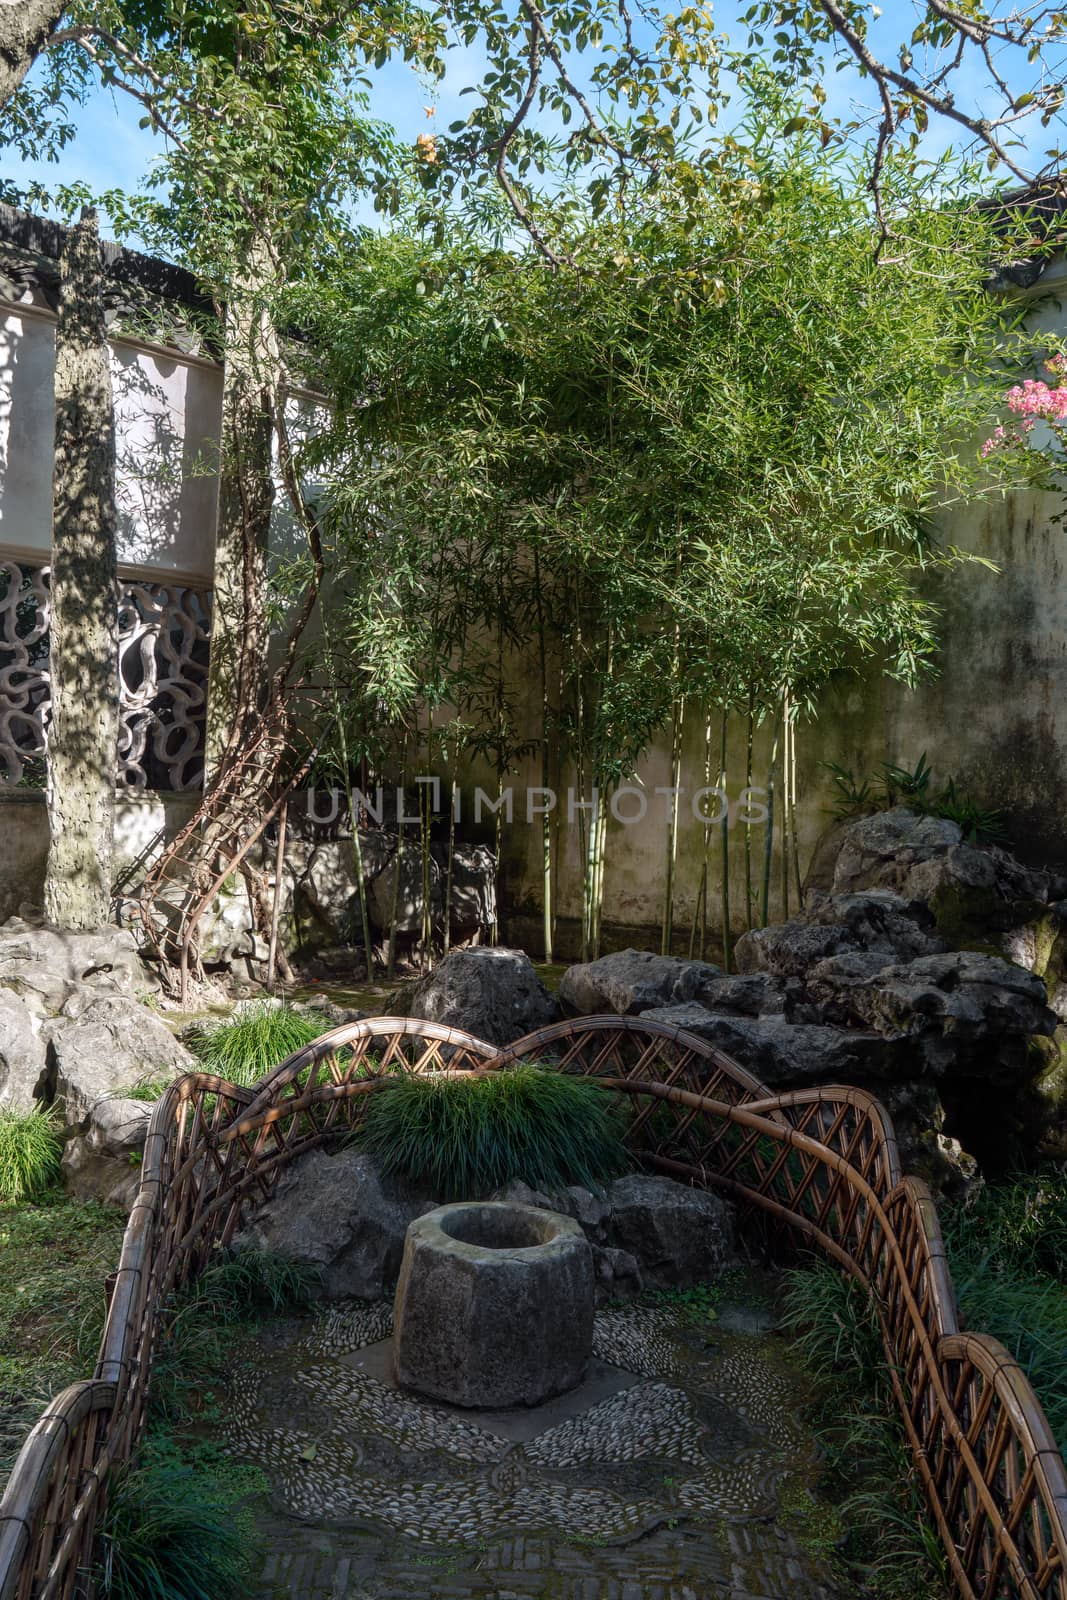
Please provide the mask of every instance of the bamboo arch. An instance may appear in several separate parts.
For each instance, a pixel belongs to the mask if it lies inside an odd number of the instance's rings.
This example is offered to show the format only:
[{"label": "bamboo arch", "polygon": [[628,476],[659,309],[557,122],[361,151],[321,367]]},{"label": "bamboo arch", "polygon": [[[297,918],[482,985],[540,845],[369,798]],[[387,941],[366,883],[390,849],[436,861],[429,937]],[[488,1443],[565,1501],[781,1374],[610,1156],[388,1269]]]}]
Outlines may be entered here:
[{"label": "bamboo arch", "polygon": [[562,1071],[589,1075],[635,1103],[628,1136],[642,1165],[691,1183],[717,1187],[804,1236],[870,1290],[876,1307],[903,1423],[960,1600],[1067,1600],[1067,1472],[1037,1398],[1016,1361],[989,1335],[961,1331],[934,1203],[924,1183],[902,1175],[893,1125],[877,1100],[858,1089],[828,1086],[776,1096],[728,1057],[686,1032],[632,1018],[594,1016],[541,1030],[502,1050],[457,1030],[410,1019],[372,1019],[327,1032],[247,1090],[200,1072],[171,1084],[153,1113],[138,1196],[129,1218],[95,1373],[58,1395],[29,1433],[0,1502],[0,1600],[91,1600],[94,1529],[106,1497],[109,1471],[130,1457],[143,1426],[153,1353],[172,1292],[201,1269],[214,1249],[232,1239],[249,1195],[267,1194],[280,1167],[339,1128],[358,1125],[367,1101],[391,1071],[498,1071],[524,1059],[550,1060]]}]

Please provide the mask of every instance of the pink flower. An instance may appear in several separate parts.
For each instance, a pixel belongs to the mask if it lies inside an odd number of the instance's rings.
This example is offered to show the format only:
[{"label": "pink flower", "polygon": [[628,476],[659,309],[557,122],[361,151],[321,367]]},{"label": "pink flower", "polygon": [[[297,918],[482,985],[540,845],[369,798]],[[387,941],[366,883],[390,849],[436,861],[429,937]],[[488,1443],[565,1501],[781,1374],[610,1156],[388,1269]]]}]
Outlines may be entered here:
[{"label": "pink flower", "polygon": [[991,436],[987,438],[981,448],[980,454],[983,459],[1005,442],[1006,436],[1006,430],[1002,425],[998,425]]},{"label": "pink flower", "polygon": [[1051,388],[1040,380],[1026,379],[1023,384],[1012,387],[1006,397],[1009,408],[1019,416],[1031,418],[1043,418],[1049,421],[1057,421],[1067,418],[1067,388]]}]

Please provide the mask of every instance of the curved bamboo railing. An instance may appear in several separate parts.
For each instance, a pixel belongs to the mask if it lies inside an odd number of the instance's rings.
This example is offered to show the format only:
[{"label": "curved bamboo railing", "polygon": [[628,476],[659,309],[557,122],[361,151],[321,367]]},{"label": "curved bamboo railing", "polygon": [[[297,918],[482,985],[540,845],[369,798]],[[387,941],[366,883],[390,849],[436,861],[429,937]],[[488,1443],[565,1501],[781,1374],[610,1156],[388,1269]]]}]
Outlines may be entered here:
[{"label": "curved bamboo railing", "polygon": [[934,1202],[924,1184],[902,1174],[893,1128],[881,1104],[860,1090],[831,1086],[774,1096],[752,1075],[693,1035],[635,1018],[599,1017],[564,1023],[528,1036],[502,1051],[457,1030],[413,1020],[375,1019],[335,1029],[289,1058],[250,1090],[195,1072],[171,1084],[152,1115],[139,1194],[127,1227],[95,1374],[57,1395],[30,1433],[0,1501],[0,1600],[65,1600],[91,1596],[94,1530],[105,1500],[109,1470],[129,1458],[143,1426],[153,1354],[173,1292],[233,1237],[249,1196],[268,1193],[281,1166],[340,1127],[357,1127],[368,1100],[391,1071],[498,1071],[523,1059],[552,1060],[559,1070],[589,1075],[635,1103],[628,1135],[642,1164],[696,1185],[711,1185],[763,1211],[816,1246],[870,1290],[877,1311],[902,1419],[957,1594],[964,1600],[1067,1600],[1067,1471],[1028,1379],[1000,1343],[980,1333],[961,1332]]}]

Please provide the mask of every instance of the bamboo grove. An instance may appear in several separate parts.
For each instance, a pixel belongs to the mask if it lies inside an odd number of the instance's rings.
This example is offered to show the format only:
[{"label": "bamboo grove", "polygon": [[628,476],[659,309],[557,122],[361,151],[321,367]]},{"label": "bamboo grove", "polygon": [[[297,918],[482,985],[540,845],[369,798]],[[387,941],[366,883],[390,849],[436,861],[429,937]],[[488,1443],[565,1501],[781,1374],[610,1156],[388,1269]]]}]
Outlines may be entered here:
[{"label": "bamboo grove", "polygon": [[[1018,308],[987,291],[998,242],[990,215],[946,169],[894,168],[892,252],[875,250],[868,190],[847,156],[754,115],[739,129],[729,165],[697,199],[663,184],[620,218],[591,225],[568,240],[569,270],[455,227],[443,246],[410,227],[367,237],[312,288],[294,286],[289,313],[305,330],[333,415],[311,451],[327,490],[332,587],[321,641],[335,695],[339,766],[403,781],[430,771],[442,779],[441,818],[463,771],[488,769],[498,790],[520,769],[544,787],[600,797],[575,817],[584,957],[597,953],[614,838],[609,800],[655,744],[667,751],[676,790],[686,729],[700,729],[704,787],[731,795],[707,807],[698,883],[679,884],[679,801],[668,802],[662,869],[662,945],[730,956],[730,930],[766,921],[773,896],[785,915],[803,893],[797,822],[798,739],[817,741],[819,699],[842,674],[885,674],[909,684],[935,668],[939,592],[966,554],[938,542],[938,510],[1006,488],[977,452],[1006,370],[1032,358]],[[560,813],[540,819],[541,914],[549,959],[564,846]],[[766,825],[756,828],[737,794],[758,784],[765,791]],[[422,857],[432,828],[430,789],[420,790]]]}]

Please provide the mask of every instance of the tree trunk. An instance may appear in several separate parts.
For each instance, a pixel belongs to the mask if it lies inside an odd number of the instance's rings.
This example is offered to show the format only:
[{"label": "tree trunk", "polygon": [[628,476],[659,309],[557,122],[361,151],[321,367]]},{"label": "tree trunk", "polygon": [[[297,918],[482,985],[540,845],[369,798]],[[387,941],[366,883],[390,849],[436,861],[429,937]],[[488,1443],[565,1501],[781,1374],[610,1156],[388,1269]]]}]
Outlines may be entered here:
[{"label": "tree trunk", "polygon": [[95,212],[87,211],[71,231],[63,253],[55,373],[56,408],[50,652],[51,720],[48,739],[48,798],[50,841],[44,897],[48,922],[86,930],[110,919],[118,710],[115,461],[114,421],[108,346],[105,335],[102,268]]},{"label": "tree trunk", "polygon": [[279,344],[265,296],[273,274],[263,246],[252,245],[246,280],[236,285],[226,309],[221,473],[215,563],[205,767],[205,784],[243,747],[258,713],[267,675],[268,624],[266,615],[268,542],[275,487],[272,469],[273,416],[281,373]]},{"label": "tree trunk", "polygon": [[66,7],[51,0],[19,0],[18,4],[0,6],[0,106],[6,103],[18,89],[35,61],[57,29]]}]

